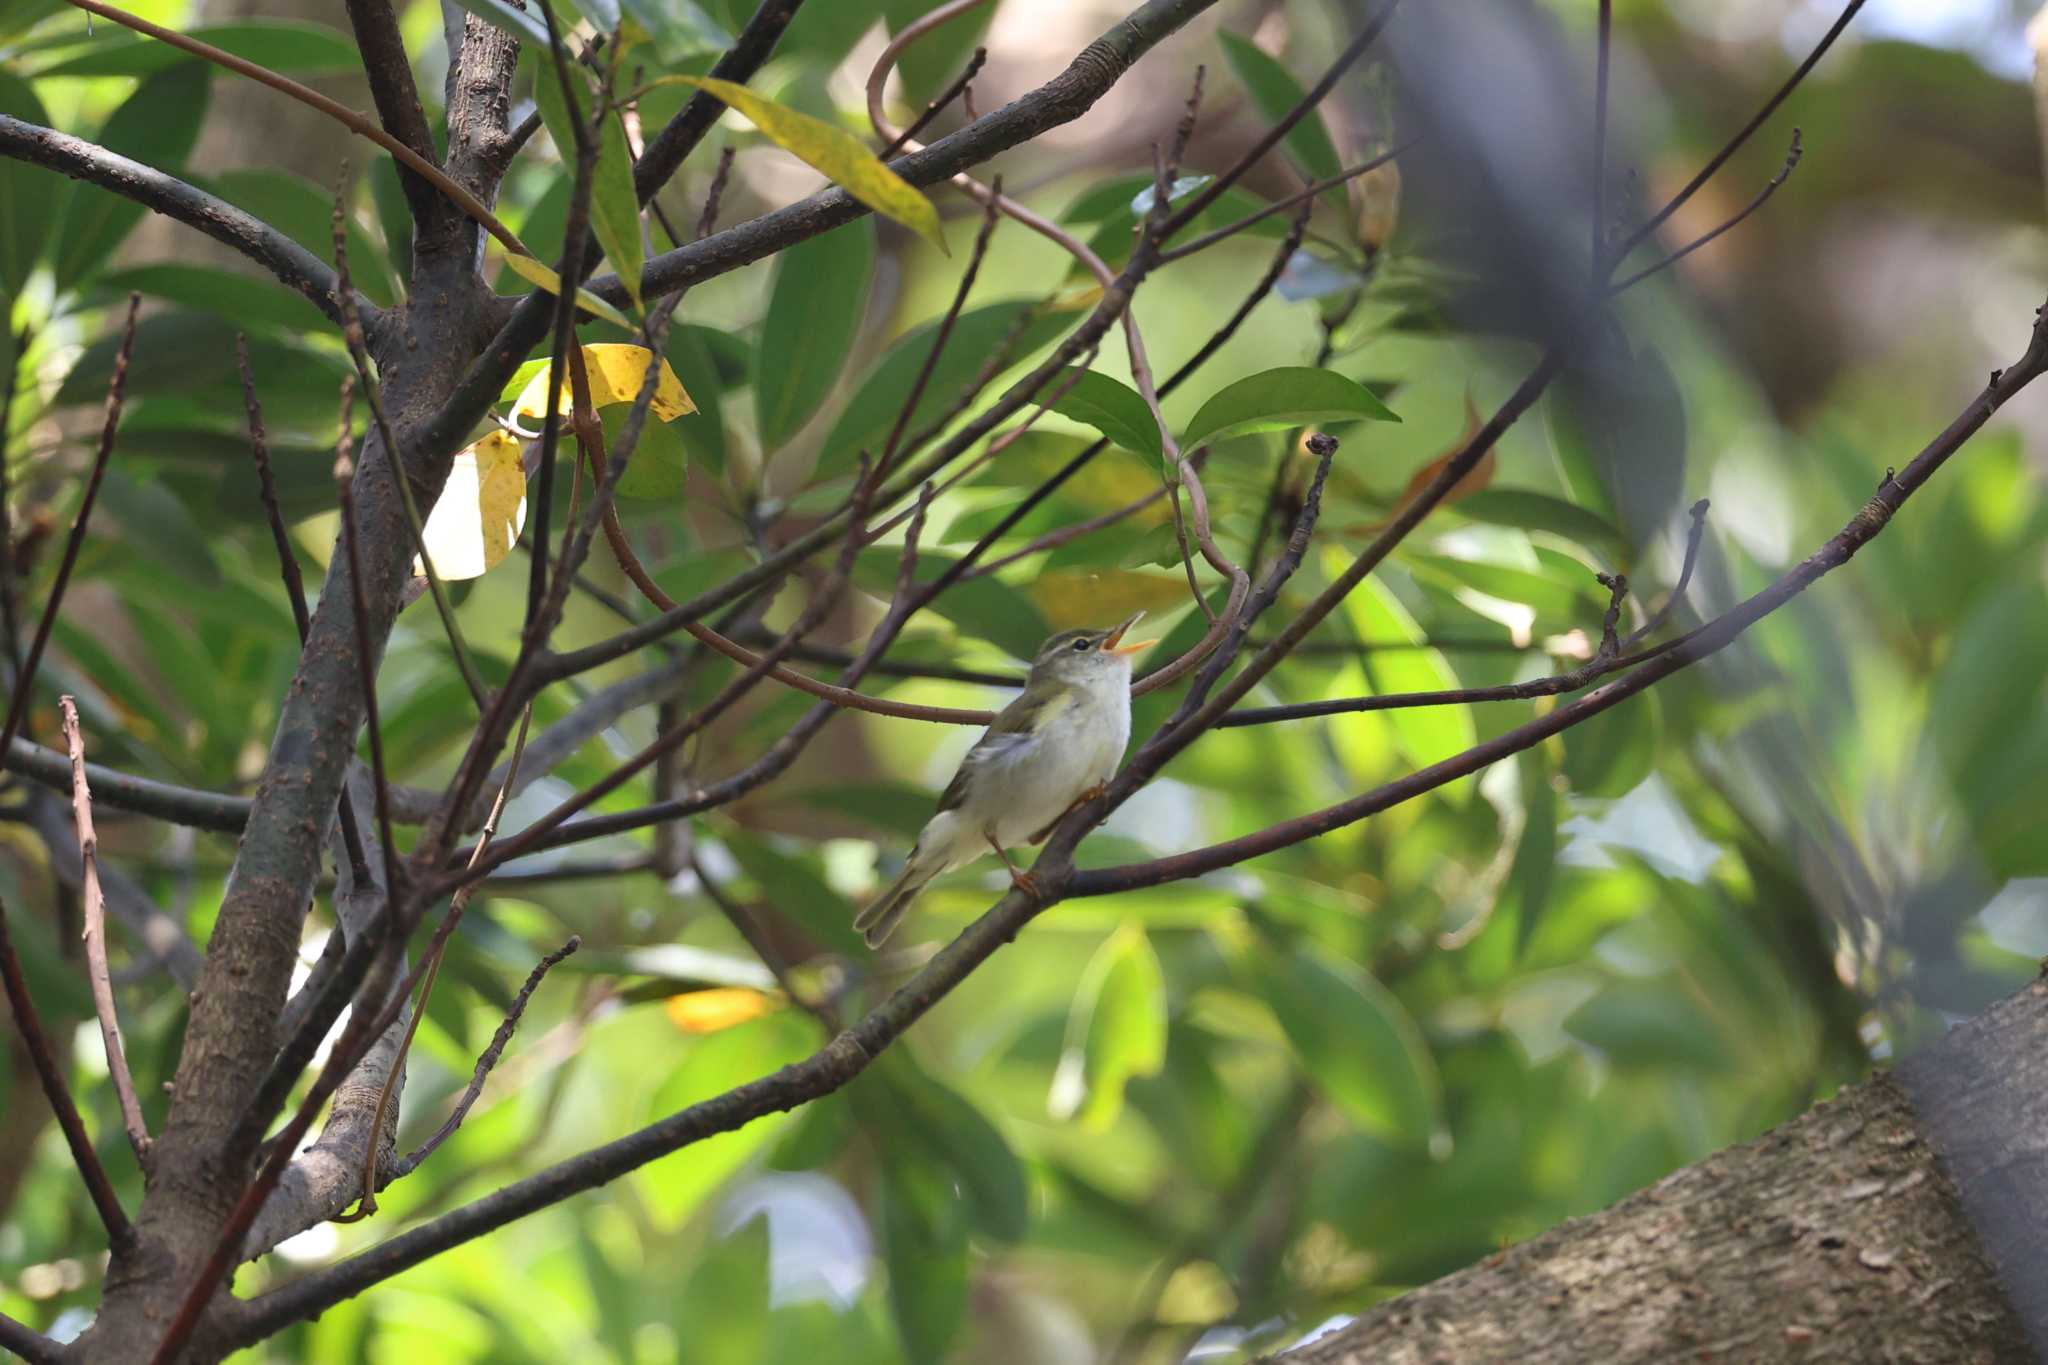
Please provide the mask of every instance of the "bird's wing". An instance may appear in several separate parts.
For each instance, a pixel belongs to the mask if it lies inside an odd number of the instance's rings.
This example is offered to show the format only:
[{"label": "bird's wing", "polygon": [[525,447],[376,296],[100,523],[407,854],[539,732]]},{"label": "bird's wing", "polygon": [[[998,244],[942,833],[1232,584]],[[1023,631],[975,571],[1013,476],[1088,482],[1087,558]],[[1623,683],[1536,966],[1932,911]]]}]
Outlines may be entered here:
[{"label": "bird's wing", "polygon": [[1058,693],[1048,697],[1033,697],[1021,694],[995,718],[988,729],[963,758],[957,772],[940,798],[938,811],[956,810],[964,800],[972,771],[988,761],[1011,753],[1036,737],[1039,725],[1068,700],[1066,694]]}]

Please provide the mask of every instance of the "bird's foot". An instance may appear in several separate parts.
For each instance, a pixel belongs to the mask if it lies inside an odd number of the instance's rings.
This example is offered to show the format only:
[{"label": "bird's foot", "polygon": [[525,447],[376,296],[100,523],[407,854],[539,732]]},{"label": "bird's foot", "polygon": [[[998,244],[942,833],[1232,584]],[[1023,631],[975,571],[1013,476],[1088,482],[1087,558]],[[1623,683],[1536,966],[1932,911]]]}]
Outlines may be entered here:
[{"label": "bird's foot", "polygon": [[1058,826],[1062,822],[1082,806],[1100,797],[1106,791],[1106,783],[1097,783],[1076,797],[1065,810],[1031,837],[1029,843],[1035,846],[1044,842]]},{"label": "bird's foot", "polygon": [[1037,880],[1029,871],[1021,870],[1011,866],[1010,871],[1011,880],[1014,888],[1035,899],[1041,894]]}]

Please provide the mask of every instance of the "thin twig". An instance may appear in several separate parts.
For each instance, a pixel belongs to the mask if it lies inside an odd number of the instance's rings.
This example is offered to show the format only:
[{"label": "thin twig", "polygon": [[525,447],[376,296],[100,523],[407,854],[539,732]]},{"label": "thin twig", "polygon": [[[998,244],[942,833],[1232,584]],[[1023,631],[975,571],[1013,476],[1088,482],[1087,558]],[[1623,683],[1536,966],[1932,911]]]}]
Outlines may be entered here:
[{"label": "thin twig", "polygon": [[354,500],[355,465],[352,453],[352,401],[355,375],[344,376],[340,427],[334,471],[341,518],[341,539],[348,574],[358,670],[358,684],[362,692],[375,802],[375,813],[384,868],[387,908],[396,903],[400,886],[400,871],[390,812],[390,789],[384,754],[376,686],[376,652],[368,612]]},{"label": "thin twig", "polygon": [[1803,154],[1801,130],[1795,127],[1786,158],[1777,173],[1742,209],[1719,225],[1650,265],[1642,268],[1608,287],[1609,296],[1618,294],[1668,268],[1737,226],[1762,207],[1788,178],[1798,164]]},{"label": "thin twig", "polygon": [[878,156],[886,162],[898,155],[909,141],[917,137],[944,108],[965,95],[972,81],[986,63],[988,53],[985,47],[977,46],[961,74],[938,96],[928,103],[924,111],[882,149]]},{"label": "thin twig", "polygon": [[81,898],[87,973],[110,1077],[116,1092],[128,1138],[140,1165],[147,1169],[151,1143],[125,1054],[108,964],[105,921],[105,900],[98,873],[96,835],[85,768],[84,744],[75,700],[68,694],[59,698],[62,722],[73,769],[73,808],[81,860]]},{"label": "thin twig", "polygon": [[986,205],[983,222],[953,297],[935,332],[923,362],[895,418],[872,476],[876,480],[884,479],[893,463],[907,425],[933,375],[983,264],[997,219],[996,203],[1000,196],[1001,180],[998,176],[993,182],[995,194]]},{"label": "thin twig", "polygon": [[1323,193],[1392,162],[1423,140],[1419,135],[1389,150],[1274,202],[1190,241],[1161,252],[1158,261],[1163,265],[1182,259],[1239,234],[1270,216],[1297,205],[1312,204]]},{"label": "thin twig", "polygon": [[417,1148],[399,1161],[393,1169],[392,1179],[401,1178],[415,1170],[458,1128],[480,1095],[490,1074],[498,1062],[521,1020],[528,1002],[549,971],[581,947],[580,935],[572,935],[561,947],[545,957],[533,968],[488,1046],[476,1062],[471,1079],[453,1110],[438,1129]]},{"label": "thin twig", "polygon": [[1694,503],[1689,510],[1690,525],[1679,578],[1661,606],[1647,617],[1644,623],[1623,642],[1623,648],[1632,648],[1660,628],[1684,598],[1693,576],[1704,536],[1706,516],[1710,508],[1710,500],[1703,498]]},{"label": "thin twig", "polygon": [[519,238],[470,192],[448,177],[441,169],[367,117],[283,75],[194,38],[153,23],[99,0],[66,0],[70,4],[223,67],[276,90],[328,116],[352,132],[382,147],[406,168],[437,189],[510,250],[521,256],[532,256]]}]

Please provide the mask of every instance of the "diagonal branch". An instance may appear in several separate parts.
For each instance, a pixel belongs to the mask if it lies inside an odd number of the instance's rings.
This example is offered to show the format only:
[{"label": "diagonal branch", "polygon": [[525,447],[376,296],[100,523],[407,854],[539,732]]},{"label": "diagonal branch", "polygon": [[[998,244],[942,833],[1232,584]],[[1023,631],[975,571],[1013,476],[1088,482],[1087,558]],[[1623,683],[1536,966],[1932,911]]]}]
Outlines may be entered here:
[{"label": "diagonal branch", "polygon": [[[362,59],[361,64],[384,129],[420,156],[431,161],[435,156],[434,141],[420,99],[393,5],[387,0],[345,0],[345,5]],[[447,214],[448,204],[431,184],[401,162],[400,181],[416,223],[428,226]]]},{"label": "diagonal branch", "polygon": [[[336,275],[328,265],[291,238],[243,210],[173,176],[110,151],[84,139],[0,114],[0,155],[40,165],[110,191],[193,228],[251,259],[283,284],[301,294],[332,321],[341,317],[333,296]],[[383,314],[365,299],[358,304],[373,330]]]}]

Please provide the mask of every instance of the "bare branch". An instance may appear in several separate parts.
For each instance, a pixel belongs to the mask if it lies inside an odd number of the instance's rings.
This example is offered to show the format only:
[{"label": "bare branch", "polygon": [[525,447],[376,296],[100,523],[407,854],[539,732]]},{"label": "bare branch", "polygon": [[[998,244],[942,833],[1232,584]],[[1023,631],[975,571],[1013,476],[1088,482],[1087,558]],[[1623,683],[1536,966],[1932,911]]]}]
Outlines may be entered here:
[{"label": "bare branch", "polygon": [[[388,0],[346,0],[346,9],[362,60],[361,64],[384,129],[424,159],[434,159],[434,143],[421,102],[394,8]],[[429,226],[446,212],[449,202],[441,197],[432,184],[400,162],[400,181],[415,221]]]},{"label": "bare branch", "polygon": [[1636,271],[1608,287],[1608,294],[1618,294],[1671,266],[1733,229],[1762,207],[1788,178],[1798,164],[1803,154],[1800,130],[1795,127],[1785,161],[1776,174],[1741,210],[1714,228],[1655,262]]},{"label": "bare branch", "polygon": [[125,1055],[108,964],[105,923],[105,900],[100,884],[97,862],[97,841],[84,762],[84,744],[75,700],[67,694],[60,698],[64,732],[69,746],[74,786],[73,807],[82,868],[82,907],[88,979],[101,1034],[109,1074],[114,1086],[128,1137],[139,1164],[147,1168],[151,1143]]},{"label": "bare branch", "polygon": [[16,1353],[31,1365],[60,1365],[65,1358],[65,1350],[62,1344],[31,1329],[4,1314],[0,1314],[0,1346]]}]

